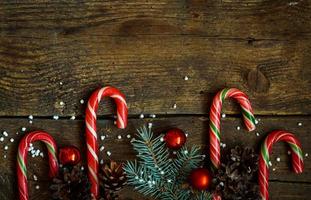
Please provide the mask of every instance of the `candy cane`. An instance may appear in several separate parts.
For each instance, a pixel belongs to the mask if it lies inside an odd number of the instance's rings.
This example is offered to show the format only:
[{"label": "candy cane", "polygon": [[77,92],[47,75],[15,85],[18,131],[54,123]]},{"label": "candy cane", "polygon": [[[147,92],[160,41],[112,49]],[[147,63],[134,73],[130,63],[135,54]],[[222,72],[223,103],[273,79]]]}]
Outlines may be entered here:
[{"label": "candy cane", "polygon": [[242,113],[245,125],[248,131],[251,131],[255,129],[255,119],[251,105],[249,100],[246,94],[235,88],[229,89],[224,89],[216,94],[216,96],[214,97],[210,112],[210,126],[209,130],[210,138],[210,155],[211,161],[216,168],[219,168],[220,164],[220,121],[222,105],[224,100],[229,97],[236,99],[240,105],[242,109]]},{"label": "candy cane", "polygon": [[124,95],[117,89],[113,87],[108,86],[97,90],[92,94],[88,102],[85,119],[86,125],[86,131],[87,153],[88,176],[91,183],[91,193],[93,198],[97,199],[99,194],[98,171],[98,149],[97,136],[96,129],[97,131],[96,122],[96,113],[98,109],[98,105],[100,101],[103,97],[109,97],[113,98],[117,106],[117,122],[116,124],[118,128],[124,129],[127,125],[127,120],[128,110]]},{"label": "candy cane", "polygon": [[266,138],[261,148],[261,153],[259,157],[259,169],[258,178],[260,190],[260,194],[263,200],[268,200],[269,198],[268,188],[269,172],[268,170],[269,166],[269,159],[271,151],[273,144],[274,144],[280,141],[283,141],[289,144],[291,151],[292,163],[293,169],[295,173],[302,173],[304,167],[303,162],[303,156],[301,148],[301,145],[298,139],[291,133],[284,131],[272,131]]},{"label": "candy cane", "polygon": [[36,141],[40,141],[44,142],[48,150],[49,161],[50,171],[49,173],[50,177],[54,177],[58,175],[58,169],[57,152],[57,148],[56,144],[54,140],[48,133],[41,131],[35,131],[24,136],[19,144],[17,159],[17,172],[19,195],[19,199],[22,200],[28,200],[29,194],[28,196],[27,175],[27,156],[28,150],[30,143],[32,143]]}]

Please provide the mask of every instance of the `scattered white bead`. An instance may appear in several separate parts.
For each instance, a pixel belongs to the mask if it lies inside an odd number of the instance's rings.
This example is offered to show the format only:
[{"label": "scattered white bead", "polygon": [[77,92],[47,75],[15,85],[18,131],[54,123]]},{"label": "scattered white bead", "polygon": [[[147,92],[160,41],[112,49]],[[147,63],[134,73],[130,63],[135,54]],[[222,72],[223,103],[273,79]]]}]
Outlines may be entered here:
[{"label": "scattered white bead", "polygon": [[308,157],[308,153],[307,154],[306,152],[305,157]]},{"label": "scattered white bead", "polygon": [[257,132],[256,135],[258,137],[261,135]]},{"label": "scattered white bead", "polygon": [[26,127],[22,127],[21,131],[22,130],[24,133],[26,131]]},{"label": "scattered white bead", "polygon": [[162,138],[161,136],[160,141],[163,142],[164,140],[163,136]]},{"label": "scattered white bead", "polygon": [[20,134],[18,133],[20,132],[16,132],[16,135]]},{"label": "scattered white bead", "polygon": [[59,118],[59,116],[55,115],[53,117],[54,120],[58,120]]},{"label": "scattered white bead", "polygon": [[31,124],[34,122],[31,120],[28,122]]},{"label": "scattered white bead", "polygon": [[187,80],[185,81],[189,80],[189,77],[188,76],[184,76],[184,80]]},{"label": "scattered white bead", "polygon": [[226,116],[225,112],[224,114],[223,112],[221,116],[223,117],[221,118],[223,118],[227,117]]},{"label": "scattered white bead", "polygon": [[127,138],[130,139],[131,137],[130,133],[129,135],[128,133]]},{"label": "scattered white bead", "polygon": [[64,106],[66,104],[62,101],[59,102],[60,106]]},{"label": "scattered white bead", "polygon": [[152,118],[156,118],[156,115],[155,114],[151,114],[150,117]]},{"label": "scattered white bead", "polygon": [[145,118],[144,117],[144,114],[142,112],[139,117],[141,119]]},{"label": "scattered white bead", "polygon": [[33,120],[33,115],[29,115],[28,118],[31,120]]},{"label": "scattered white bead", "polygon": [[121,137],[123,136],[119,135],[116,137],[120,140],[123,138]]},{"label": "scattered white bead", "polygon": [[84,171],[84,167],[82,165],[80,169],[82,170],[80,171]]},{"label": "scattered white bead", "polygon": [[117,121],[114,121],[114,125],[118,124],[117,123]]},{"label": "scattered white bead", "polygon": [[206,158],[206,155],[202,155],[202,158]]},{"label": "scattered white bead", "polygon": [[226,144],[224,142],[222,146],[224,149],[226,146]]},{"label": "scattered white bead", "polygon": [[10,141],[12,144],[14,142],[14,138],[11,138]]},{"label": "scattered white bead", "polygon": [[33,178],[36,182],[38,179],[36,175],[33,175]]},{"label": "scattered white bead", "polygon": [[110,156],[111,156],[111,152],[109,151],[107,151],[107,155]]},{"label": "scattered white bead", "polygon": [[82,98],[80,101],[80,104],[84,104],[84,100]]},{"label": "scattered white bead", "polygon": [[44,153],[42,152],[40,152],[40,156],[43,158],[44,157]]},{"label": "scattered white bead", "polygon": [[242,128],[239,126],[237,126],[236,129],[239,130]]},{"label": "scattered white bead", "polygon": [[6,144],[4,147],[4,150],[8,150],[8,146]]},{"label": "scattered white bead", "polygon": [[168,179],[167,182],[170,183],[173,181],[170,179]]},{"label": "scattered white bead", "polygon": [[222,182],[219,183],[223,188],[224,184],[223,182]]},{"label": "scattered white bead", "polygon": [[32,147],[33,147],[33,143],[30,143],[29,146]]},{"label": "scattered white bead", "polygon": [[4,141],[4,137],[0,137],[0,141],[3,142]]},{"label": "scattered white bead", "polygon": [[106,148],[103,146],[102,146],[100,147],[100,151],[102,151]]},{"label": "scattered white bead", "polygon": [[100,161],[101,166],[102,165],[104,164],[104,160],[102,158]]},{"label": "scattered white bead", "polygon": [[175,151],[173,151],[173,154],[176,155],[178,153]]},{"label": "scattered white bead", "polygon": [[276,159],[277,162],[280,162],[281,160],[280,156],[279,158],[278,156]]},{"label": "scattered white bead", "polygon": [[152,123],[148,123],[148,128],[151,129],[152,127]]},{"label": "scattered white bead", "polygon": [[59,82],[60,85],[63,85],[63,82]]},{"label": "scattered white bead", "polygon": [[188,133],[186,133],[185,136],[188,137]]},{"label": "scattered white bead", "polygon": [[276,171],[276,168],[271,169],[274,171]]},{"label": "scattered white bead", "polygon": [[103,134],[100,138],[102,142],[105,138],[105,137]]},{"label": "scattered white bead", "polygon": [[4,155],[3,158],[7,158],[7,155]]},{"label": "scattered white bead", "polygon": [[291,155],[291,151],[286,152],[289,154],[287,155]]},{"label": "scattered white bead", "polygon": [[39,187],[41,186],[37,185],[36,184],[35,189],[39,190],[41,188]]},{"label": "scattered white bead", "polygon": [[188,154],[188,150],[186,150],[185,149],[184,154]]},{"label": "scattered white bead", "polygon": [[269,166],[272,166],[272,162],[270,160],[269,162]]},{"label": "scattered white bead", "polygon": [[166,173],[163,171],[161,171],[160,174],[163,175]]},{"label": "scattered white bead", "polygon": [[6,137],[8,137],[8,133],[5,131],[3,131],[3,135]]},{"label": "scattered white bead", "polygon": [[70,120],[75,120],[76,119],[76,115],[75,117],[74,115],[70,117]]},{"label": "scattered white bead", "polygon": [[176,109],[177,108],[177,104],[175,102],[173,105],[173,109]]},{"label": "scattered white bead", "polygon": [[259,122],[256,118],[255,121],[256,126]]},{"label": "scattered white bead", "polygon": [[302,122],[300,122],[296,125],[301,126],[303,125]]}]

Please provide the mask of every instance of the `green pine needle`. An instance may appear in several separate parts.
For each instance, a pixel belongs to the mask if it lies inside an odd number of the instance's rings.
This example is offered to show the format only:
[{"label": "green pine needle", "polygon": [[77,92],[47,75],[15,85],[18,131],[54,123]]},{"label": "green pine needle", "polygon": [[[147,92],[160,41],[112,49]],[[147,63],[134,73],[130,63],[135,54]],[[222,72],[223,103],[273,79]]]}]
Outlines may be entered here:
[{"label": "green pine needle", "polygon": [[195,146],[190,149],[183,147],[180,150],[176,151],[176,158],[172,159],[170,155],[170,152],[161,138],[163,138],[163,135],[154,138],[151,129],[145,126],[139,129],[138,128],[137,138],[131,141],[134,150],[138,153],[137,156],[138,160],[133,161],[129,161],[125,164],[124,169],[127,175],[128,180],[128,184],[134,186],[135,189],[144,195],[163,200],[207,200],[211,199],[209,193],[204,191],[200,192],[196,192],[192,190],[184,188],[183,184],[187,182],[187,178],[192,170],[200,166],[203,159],[203,157],[200,153],[200,148]]}]

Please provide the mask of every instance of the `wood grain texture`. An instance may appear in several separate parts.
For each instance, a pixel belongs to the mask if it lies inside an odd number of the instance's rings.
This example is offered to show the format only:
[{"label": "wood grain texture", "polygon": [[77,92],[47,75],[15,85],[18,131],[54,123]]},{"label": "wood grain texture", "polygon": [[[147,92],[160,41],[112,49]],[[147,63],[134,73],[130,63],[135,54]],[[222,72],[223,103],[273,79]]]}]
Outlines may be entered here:
[{"label": "wood grain texture", "polygon": [[[84,109],[79,102],[80,98],[87,99],[92,91],[98,87],[109,84],[118,87],[126,94],[130,108],[130,114],[148,113],[165,114],[206,114],[213,95],[222,87],[237,87],[250,95],[256,114],[269,115],[306,115],[311,113],[311,67],[311,60],[309,55],[311,51],[310,32],[310,1],[301,1],[293,5],[288,1],[258,1],[136,1],[100,2],[96,1],[68,3],[62,1],[50,3],[13,3],[9,1],[0,4],[0,75],[0,116],[24,116],[32,114],[38,116],[50,116],[56,114],[63,116],[82,115]],[[230,104],[225,108],[228,113],[234,114],[238,113],[237,107]],[[100,114],[112,113],[110,109],[101,109]],[[172,109],[173,103],[177,103],[177,109]],[[60,101],[65,102],[65,106],[59,106]],[[189,77],[188,81],[183,80],[185,76]]]},{"label": "wood grain texture", "polygon": [[[188,146],[199,145],[204,149],[208,148],[207,133],[208,120],[203,117],[171,117],[173,118],[150,119],[141,120],[132,118],[129,122],[129,127],[123,131],[114,127],[112,121],[106,120],[101,120],[98,122],[99,134],[108,135],[104,142],[100,142],[105,146],[106,151],[102,152],[100,157],[104,160],[108,158],[105,153],[108,149],[112,154],[111,158],[120,161],[135,159],[135,152],[131,149],[130,140],[125,136],[128,134],[135,135],[135,129],[149,122],[153,123],[155,135],[164,132],[171,127],[179,127],[189,133],[188,140]],[[28,121],[25,119],[2,119],[0,123],[0,127],[5,127],[4,130],[8,131],[9,135],[4,142],[0,144],[0,155],[6,155],[8,158],[0,157],[0,161],[1,175],[2,179],[8,179],[10,183],[3,181],[7,184],[11,184],[10,191],[13,191],[14,187],[12,182],[15,178],[15,163],[17,147],[18,142],[23,134],[20,130],[20,127],[27,126],[27,131],[41,129],[48,131],[56,140],[59,146],[70,145],[75,145],[81,149],[81,153],[85,151],[84,136],[84,125],[83,121],[77,120],[65,120],[35,119],[33,126],[28,126]],[[230,117],[222,120],[222,142],[226,143],[227,147],[221,151],[223,151],[235,145],[240,144],[258,149],[262,140],[269,131],[281,128],[295,133],[302,143],[304,153],[311,152],[311,146],[309,145],[310,137],[307,130],[310,130],[311,122],[310,117],[261,117],[256,132],[260,133],[259,137],[254,133],[248,133],[244,130],[237,131],[236,126],[242,126],[240,119]],[[311,159],[305,156],[305,172],[301,175],[296,175],[290,172],[289,159],[287,153],[287,147],[283,144],[277,144],[273,149],[273,153],[271,160],[273,164],[272,168],[276,168],[276,170],[271,172],[270,181],[274,181],[271,185],[273,189],[272,196],[276,199],[282,199],[277,195],[280,191],[282,197],[288,196],[285,199],[306,199],[309,194],[311,183]],[[47,187],[48,177],[46,177],[47,169],[47,160],[40,158],[33,158],[29,157],[29,180],[33,181],[33,173],[38,176],[39,182],[33,182],[34,185],[39,184],[41,189],[39,191],[32,187],[32,199],[41,199],[48,197],[48,191]],[[130,192],[123,193],[122,199],[144,199],[137,194]],[[11,199],[12,194],[6,190],[0,189],[0,196],[8,195],[7,199]],[[40,148],[44,151],[43,145],[36,143],[35,147]],[[16,142],[10,143],[8,138],[15,138]],[[9,146],[8,151],[4,151],[4,144]],[[117,139],[118,134],[123,136],[122,140]],[[276,162],[277,157],[281,157],[281,162]],[[297,122],[301,122],[304,126],[297,126]],[[291,187],[291,189],[285,189]]]}]

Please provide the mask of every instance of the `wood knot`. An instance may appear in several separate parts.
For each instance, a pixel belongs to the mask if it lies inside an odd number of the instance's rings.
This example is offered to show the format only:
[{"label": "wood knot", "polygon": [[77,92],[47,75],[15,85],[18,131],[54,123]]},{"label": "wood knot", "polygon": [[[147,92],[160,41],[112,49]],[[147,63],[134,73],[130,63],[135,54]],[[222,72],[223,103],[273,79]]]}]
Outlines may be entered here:
[{"label": "wood knot", "polygon": [[248,82],[248,87],[253,91],[259,93],[267,93],[269,89],[270,85],[270,83],[268,79],[266,77],[260,70],[258,67],[257,69],[251,70],[248,74],[247,80]]}]

